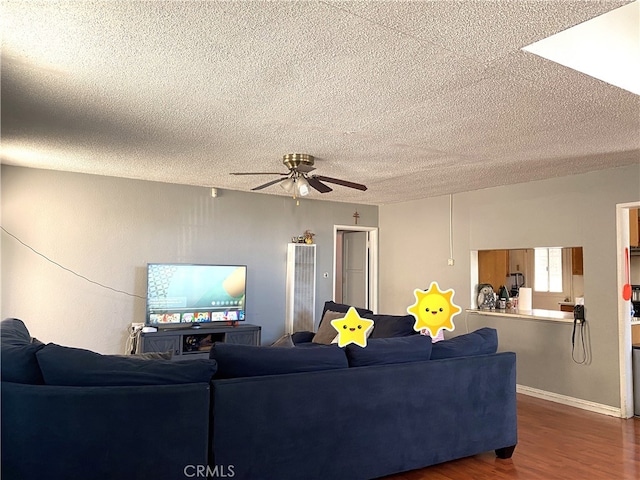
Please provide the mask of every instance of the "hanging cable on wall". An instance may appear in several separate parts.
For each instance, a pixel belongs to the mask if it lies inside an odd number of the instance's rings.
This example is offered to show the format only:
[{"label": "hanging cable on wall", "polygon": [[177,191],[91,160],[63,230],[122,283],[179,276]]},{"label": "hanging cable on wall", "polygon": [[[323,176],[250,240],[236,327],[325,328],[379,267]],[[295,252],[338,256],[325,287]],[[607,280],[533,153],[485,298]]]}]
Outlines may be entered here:
[{"label": "hanging cable on wall", "polygon": [[66,271],[90,283],[111,291],[129,296],[146,300],[146,297],[131,293],[111,287],[90,279],[62,265],[36,250],[0,225],[0,229],[6,234],[14,239],[22,245],[49,262]]}]

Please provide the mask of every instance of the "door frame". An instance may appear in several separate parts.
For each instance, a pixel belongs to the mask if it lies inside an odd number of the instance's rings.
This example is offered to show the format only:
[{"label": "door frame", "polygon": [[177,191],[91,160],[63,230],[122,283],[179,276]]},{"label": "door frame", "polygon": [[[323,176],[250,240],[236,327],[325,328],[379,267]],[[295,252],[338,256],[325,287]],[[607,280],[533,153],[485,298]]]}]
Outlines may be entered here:
[{"label": "door frame", "polygon": [[368,279],[370,292],[369,293],[369,309],[377,314],[378,308],[378,227],[371,227],[355,225],[334,225],[333,244],[333,276],[332,297],[335,302],[336,276],[342,272],[337,272],[337,267],[336,262],[337,258],[338,238],[338,231],[357,232],[368,232],[369,242],[369,260]]},{"label": "door frame", "polygon": [[631,319],[629,303],[623,299],[621,294],[623,286],[626,282],[625,273],[625,248],[629,248],[630,244],[629,221],[629,208],[640,208],[640,202],[630,202],[616,205],[617,264],[618,278],[617,283],[618,315],[619,358],[620,380],[620,417],[625,418],[634,417],[633,380],[631,336]]}]

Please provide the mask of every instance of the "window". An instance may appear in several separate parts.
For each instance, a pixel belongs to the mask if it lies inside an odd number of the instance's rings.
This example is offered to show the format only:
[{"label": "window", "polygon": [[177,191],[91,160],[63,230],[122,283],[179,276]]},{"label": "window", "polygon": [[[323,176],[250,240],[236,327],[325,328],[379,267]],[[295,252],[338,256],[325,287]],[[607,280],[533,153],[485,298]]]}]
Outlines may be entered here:
[{"label": "window", "polygon": [[563,260],[562,248],[534,248],[534,290],[538,292],[563,292]]}]

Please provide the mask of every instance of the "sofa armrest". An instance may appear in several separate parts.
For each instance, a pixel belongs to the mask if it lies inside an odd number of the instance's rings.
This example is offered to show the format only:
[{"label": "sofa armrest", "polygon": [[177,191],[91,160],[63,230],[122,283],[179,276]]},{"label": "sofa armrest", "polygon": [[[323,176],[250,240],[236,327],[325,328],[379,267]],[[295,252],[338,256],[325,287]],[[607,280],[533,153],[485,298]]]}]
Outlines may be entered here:
[{"label": "sofa armrest", "polygon": [[207,465],[207,455],[209,419],[210,385],[206,383],[173,385],[110,387],[78,387],[18,384],[2,381],[1,404],[2,479],[67,479],[82,472],[94,479],[163,479],[172,480],[185,477],[185,468],[191,465]]},{"label": "sofa armrest", "polygon": [[302,331],[300,332],[296,332],[291,335],[291,338],[294,344],[305,343],[310,343],[315,335],[315,333],[314,332],[306,331]]}]

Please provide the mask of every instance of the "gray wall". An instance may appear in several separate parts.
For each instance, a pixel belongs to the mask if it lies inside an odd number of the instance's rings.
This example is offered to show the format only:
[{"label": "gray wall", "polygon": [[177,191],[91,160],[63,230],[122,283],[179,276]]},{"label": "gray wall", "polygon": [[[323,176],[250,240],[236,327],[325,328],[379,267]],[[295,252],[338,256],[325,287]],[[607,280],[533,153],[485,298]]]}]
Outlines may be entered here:
[{"label": "gray wall", "polygon": [[[128,324],[145,321],[146,262],[172,262],[246,264],[248,268],[247,293],[247,322],[262,326],[262,343],[271,343],[284,333],[286,250],[290,238],[308,229],[316,233],[317,255],[317,296],[316,311],[320,312],[324,301],[332,298],[333,224],[353,225],[353,212],[359,211],[359,225],[377,226],[378,207],[302,199],[299,206],[289,197],[221,190],[217,198],[212,198],[207,188],[15,167],[3,165],[1,170],[2,226],[30,246],[62,265],[97,282],[142,297],[133,297],[102,288],[77,277],[40,257],[3,232],[2,237],[2,317],[16,317],[24,319],[32,334],[44,341],[91,349],[103,353],[120,353],[124,351]],[[322,272],[329,272],[329,279],[322,278]]]},{"label": "gray wall", "polygon": [[471,307],[470,254],[472,250],[498,248],[509,249],[542,246],[584,246],[584,295],[592,362],[587,365],[578,365],[571,360],[571,325],[462,314],[454,318],[455,334],[463,333],[467,327],[471,330],[487,325],[498,329],[501,350],[512,350],[518,353],[518,384],[615,407],[620,407],[616,258],[616,204],[640,200],[640,165],[464,193],[454,195],[454,267],[448,267],[449,245],[449,196],[433,198],[380,207],[380,311],[401,314],[414,302],[414,288],[426,288],[433,279],[443,288],[452,288],[456,291],[454,302],[464,308]]}]

